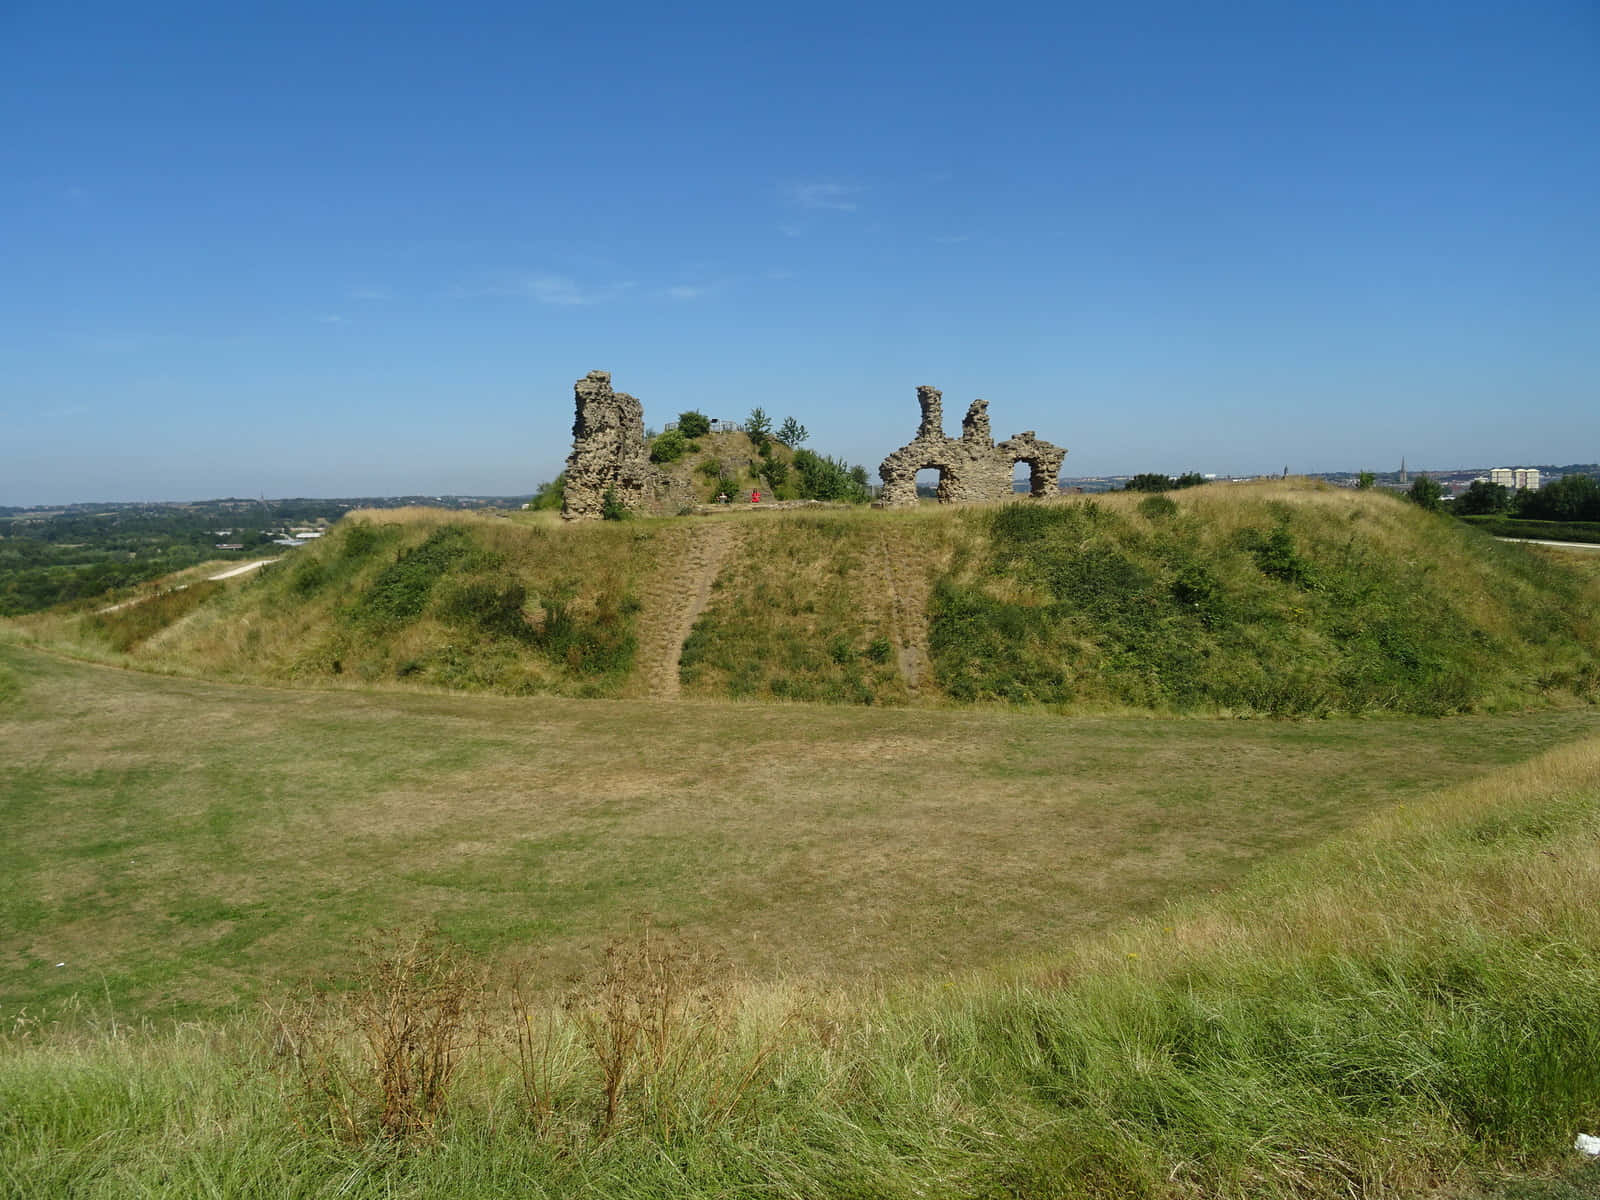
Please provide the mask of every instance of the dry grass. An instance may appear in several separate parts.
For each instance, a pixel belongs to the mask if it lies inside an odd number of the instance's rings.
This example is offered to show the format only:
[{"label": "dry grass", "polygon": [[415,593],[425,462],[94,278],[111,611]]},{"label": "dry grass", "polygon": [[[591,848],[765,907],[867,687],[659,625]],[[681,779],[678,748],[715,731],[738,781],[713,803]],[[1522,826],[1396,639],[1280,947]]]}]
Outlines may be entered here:
[{"label": "dry grass", "polygon": [[0,646],[0,657],[21,693],[0,719],[0,803],[12,832],[0,854],[1,1002],[12,1009],[106,988],[131,1013],[226,1007],[288,973],[341,968],[355,931],[435,919],[445,934],[492,958],[542,944],[553,978],[576,968],[637,910],[652,911],[758,975],[831,981],[962,971],[1055,947],[1181,896],[1227,886],[1251,865],[1328,836],[1380,806],[1524,757],[1597,727],[1591,710],[1425,722],[1276,723],[1047,718],[1018,713],[694,703],[540,701],[380,691],[276,691],[114,671]]}]

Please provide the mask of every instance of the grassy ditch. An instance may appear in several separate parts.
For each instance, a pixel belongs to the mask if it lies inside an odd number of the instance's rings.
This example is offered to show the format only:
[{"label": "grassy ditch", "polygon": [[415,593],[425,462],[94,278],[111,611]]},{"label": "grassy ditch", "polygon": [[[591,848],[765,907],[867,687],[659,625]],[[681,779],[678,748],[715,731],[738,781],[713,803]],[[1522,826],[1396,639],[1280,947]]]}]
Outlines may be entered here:
[{"label": "grassy ditch", "polygon": [[1558,1169],[1578,1195],[1600,1178],[1571,1160],[1573,1132],[1600,1127],[1600,918],[1590,900],[1600,885],[1600,741],[1592,739],[1379,814],[1350,834],[1260,870],[1230,895],[1185,902],[1070,952],[949,985],[827,992],[744,983],[690,943],[644,930],[597,951],[558,1003],[541,1001],[427,937],[380,940],[340,993],[290,990],[264,1020],[156,1034],[116,1027],[90,1011],[63,1025],[13,1020],[0,1044],[0,1169],[13,1195],[426,1195],[541,1194],[670,1195],[1222,1197],[1476,1196]]},{"label": "grassy ditch", "polygon": [[1600,522],[1527,520],[1500,516],[1480,516],[1474,515],[1457,518],[1478,529],[1498,537],[1538,539],[1593,544],[1600,543]]},{"label": "grassy ditch", "polygon": [[106,669],[0,645],[0,661],[22,692],[0,712],[0,811],[9,833],[0,845],[0,1013],[50,1008],[78,995],[109,999],[122,1019],[188,1019],[227,1013],[262,996],[273,980],[347,964],[351,931],[431,921],[479,958],[500,962],[537,943],[554,975],[578,970],[596,945],[641,909],[726,952],[733,965],[764,978],[790,976],[832,985],[988,967],[1101,931],[1174,898],[1232,885],[1252,866],[1327,838],[1384,804],[1515,762],[1597,729],[1588,708],[1434,721],[1268,722],[1079,718],[1065,737],[1058,721],[1031,712],[532,699],[381,690],[264,689]]},{"label": "grassy ditch", "polygon": [[223,589],[221,582],[203,580],[86,616],[83,621],[86,628],[104,639],[113,651],[125,654],[197,609]]}]

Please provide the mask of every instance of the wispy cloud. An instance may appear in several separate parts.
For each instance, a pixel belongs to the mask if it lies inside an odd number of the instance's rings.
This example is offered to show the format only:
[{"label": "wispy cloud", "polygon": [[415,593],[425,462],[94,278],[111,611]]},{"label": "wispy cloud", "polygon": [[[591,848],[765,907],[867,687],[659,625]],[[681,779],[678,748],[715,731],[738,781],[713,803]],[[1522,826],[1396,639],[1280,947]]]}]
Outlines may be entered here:
[{"label": "wispy cloud", "polygon": [[341,325],[347,323],[345,316],[338,314],[320,314],[315,319],[320,323],[330,325]]},{"label": "wispy cloud", "polygon": [[714,290],[711,286],[701,285],[678,285],[666,289],[666,295],[675,300],[686,301],[701,298]]},{"label": "wispy cloud", "polygon": [[971,240],[971,234],[943,234],[941,235],[933,235],[931,239],[934,243],[942,245],[953,245],[963,243]]},{"label": "wispy cloud", "polygon": [[767,270],[764,274],[767,279],[775,281],[785,281],[794,278],[794,273],[792,270],[777,268],[773,268]]},{"label": "wispy cloud", "polygon": [[585,285],[564,276],[552,275],[537,275],[525,281],[526,292],[541,303],[565,306],[583,306],[603,303],[617,299],[636,285],[631,281],[627,281],[603,285]]},{"label": "wispy cloud", "polygon": [[560,306],[586,306],[602,304],[619,299],[637,285],[630,280],[599,284],[583,283],[568,276],[551,273],[537,273],[528,275],[508,276],[486,284],[456,286],[449,291],[455,298],[500,297],[526,297],[545,304]]},{"label": "wispy cloud", "polygon": [[388,288],[376,286],[356,286],[348,289],[347,293],[348,299],[366,302],[377,302],[388,301],[394,299],[394,293]]},{"label": "wispy cloud", "polygon": [[856,211],[858,207],[857,197],[866,190],[858,186],[824,181],[813,181],[788,185],[785,196],[790,203],[802,208],[838,211]]},{"label": "wispy cloud", "polygon": [[805,231],[802,225],[795,223],[783,223],[778,226],[779,232],[789,238],[798,238],[802,236]]}]

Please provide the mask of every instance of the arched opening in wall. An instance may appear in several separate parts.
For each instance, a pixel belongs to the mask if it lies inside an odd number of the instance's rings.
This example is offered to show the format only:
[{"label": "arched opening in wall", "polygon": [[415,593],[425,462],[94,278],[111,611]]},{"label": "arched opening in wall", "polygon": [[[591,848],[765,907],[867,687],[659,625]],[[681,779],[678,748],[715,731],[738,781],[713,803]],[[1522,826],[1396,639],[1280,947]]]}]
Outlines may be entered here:
[{"label": "arched opening in wall", "polygon": [[1032,460],[1020,459],[1014,463],[1014,488],[1031,495],[1044,496],[1053,495],[1058,492],[1058,480],[1047,475],[1045,465]]},{"label": "arched opening in wall", "polygon": [[916,487],[919,500],[936,499],[939,495],[945,479],[945,471],[940,468],[924,468],[916,473]]}]

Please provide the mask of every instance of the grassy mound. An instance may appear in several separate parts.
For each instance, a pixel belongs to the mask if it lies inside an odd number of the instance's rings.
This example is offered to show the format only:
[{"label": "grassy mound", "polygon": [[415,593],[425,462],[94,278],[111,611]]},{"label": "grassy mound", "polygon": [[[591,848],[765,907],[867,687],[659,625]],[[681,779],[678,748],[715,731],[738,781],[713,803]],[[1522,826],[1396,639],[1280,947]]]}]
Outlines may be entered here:
[{"label": "grassy mound", "polygon": [[[1079,712],[1143,710],[1289,716],[1390,712],[1440,715],[1600,697],[1600,576],[1386,496],[1290,482],[952,510],[719,513],[706,517],[557,526],[547,513],[495,519],[416,510],[358,513],[251,581],[199,587],[100,617],[50,616],[19,621],[46,636],[162,670],[256,679],[419,683],[448,688],[592,696],[647,694],[638,646],[650,646],[655,672],[678,670],[683,695],[872,704],[1009,702]],[[714,524],[737,530],[726,554],[702,554]]]},{"label": "grassy mound", "polygon": [[1593,1194],[1596,1167],[1577,1168],[1568,1149],[1574,1132],[1600,1127],[1600,953],[1600,743],[1593,739],[1378,816],[1357,832],[1257,875],[1234,894],[1172,909],[1113,938],[1001,978],[891,993],[822,995],[720,981],[693,949],[652,936],[615,943],[557,1006],[489,990],[459,956],[415,940],[380,947],[353,992],[283,1005],[269,1023],[140,1034],[86,1015],[54,1029],[21,1019],[0,1036],[0,1170],[14,1195],[426,1195],[545,1194],[1195,1198],[1478,1196],[1498,1178],[1566,1168],[1565,1196]]},{"label": "grassy mound", "polygon": [[[163,614],[145,616],[133,657],[154,667],[235,678],[374,682],[404,680],[456,689],[597,696],[615,694],[632,670],[636,639],[637,588],[657,569],[658,538],[645,525],[599,525],[574,539],[549,522],[513,525],[509,521],[420,509],[352,513],[318,542],[236,584],[201,608],[189,604],[159,634],[145,629]],[[125,623],[172,598],[164,597],[110,616]],[[93,637],[107,618],[88,618],[82,631]]]},{"label": "grassy mound", "polygon": [[936,587],[930,618],[932,651],[944,689],[959,700],[998,698],[1054,704],[1104,703],[1175,710],[1204,709],[1285,715],[1396,711],[1433,715],[1524,703],[1551,693],[1600,696],[1600,629],[1593,586],[1558,564],[1475,535],[1456,524],[1387,498],[1318,489],[1274,490],[1203,488],[1179,494],[1049,506],[1012,505],[977,519],[983,527]]},{"label": "grassy mound", "polygon": [[905,698],[905,680],[881,668],[883,643],[905,646],[914,634],[890,600],[921,582],[928,591],[924,625],[933,671],[923,690],[961,702],[1008,701],[1083,711],[1144,709],[1290,715],[1395,711],[1433,715],[1600,695],[1600,592],[1593,577],[1383,495],[1292,485],[1195,488],[1173,496],[1121,495],[1041,505],[1025,503],[944,513],[796,517],[761,532],[697,626],[685,652],[684,684],[703,693],[895,703]]}]

